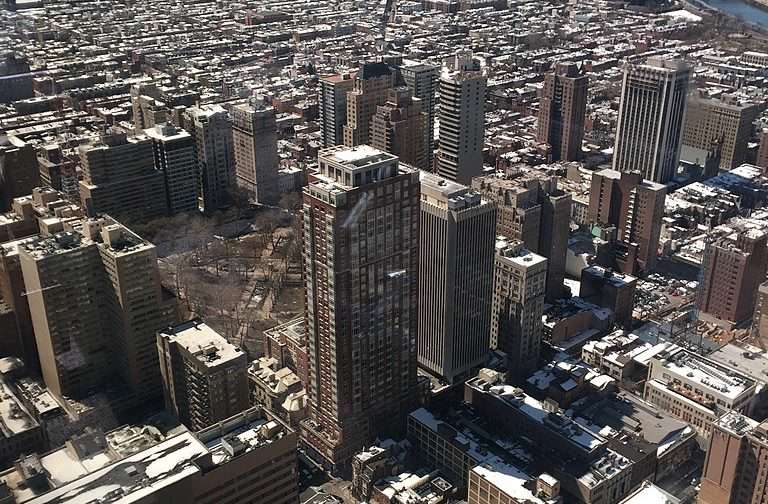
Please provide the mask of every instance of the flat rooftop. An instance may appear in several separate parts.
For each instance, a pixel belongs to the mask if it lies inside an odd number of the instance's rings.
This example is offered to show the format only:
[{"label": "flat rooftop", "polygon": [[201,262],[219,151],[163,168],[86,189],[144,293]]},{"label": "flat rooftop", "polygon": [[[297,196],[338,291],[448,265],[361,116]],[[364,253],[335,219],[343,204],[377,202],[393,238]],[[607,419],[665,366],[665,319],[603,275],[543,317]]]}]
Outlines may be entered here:
[{"label": "flat rooftop", "polygon": [[692,382],[699,385],[702,389],[712,391],[733,401],[750,392],[755,386],[754,381],[730,368],[687,351],[676,345],[671,345],[667,350],[659,353],[656,358],[660,360],[664,370],[673,377],[669,380],[677,379],[682,382]]},{"label": "flat rooftop", "polygon": [[160,332],[161,336],[181,346],[199,361],[209,367],[213,367],[245,355],[241,349],[233,345],[211,327],[200,321],[193,320]]},{"label": "flat rooftop", "polygon": [[[112,464],[107,465],[37,497],[22,502],[33,504],[86,504],[96,502],[100,504],[127,504],[140,501],[158,490],[199,472],[200,468],[193,462],[196,458],[207,453],[206,447],[189,432],[184,432],[166,440],[146,450]],[[68,464],[69,460],[61,459],[58,464]]]}]

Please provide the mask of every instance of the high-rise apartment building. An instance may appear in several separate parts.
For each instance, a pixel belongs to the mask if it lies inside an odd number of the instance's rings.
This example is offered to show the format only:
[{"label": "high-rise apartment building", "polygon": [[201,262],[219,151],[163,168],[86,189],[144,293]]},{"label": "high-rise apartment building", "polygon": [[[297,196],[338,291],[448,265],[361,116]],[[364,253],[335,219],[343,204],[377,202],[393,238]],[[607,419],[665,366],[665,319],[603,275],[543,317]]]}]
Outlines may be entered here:
[{"label": "high-rise apartment building", "polygon": [[491,348],[503,351],[507,357],[508,379],[516,383],[531,374],[538,366],[543,328],[542,318],[546,288],[547,259],[526,249],[521,241],[499,240],[496,245],[492,309],[491,313],[490,344]]},{"label": "high-rise apartment building", "polygon": [[637,261],[630,261],[626,264],[620,262],[622,272],[634,274],[640,270],[647,271],[653,269],[656,263],[667,188],[664,185],[645,180],[639,172],[625,172],[621,173],[611,169],[605,169],[592,174],[588,215],[589,222],[605,226],[616,226],[618,233],[618,239],[626,243],[634,243],[638,244]]},{"label": "high-rise apartment building", "polygon": [[483,169],[484,125],[484,107],[487,79],[480,68],[479,62],[472,58],[472,54],[463,52],[456,55],[443,69],[440,77],[439,144],[437,157],[438,167],[438,174],[446,178],[470,186],[473,177],[481,176]]},{"label": "high-rise apartment building", "polygon": [[167,215],[164,174],[155,168],[152,141],[146,136],[130,137],[123,131],[117,128],[111,128],[94,143],[79,147],[79,153],[83,176],[79,184],[82,205],[90,216],[107,214],[117,219],[132,222],[143,222]]},{"label": "high-rise apartment building", "polygon": [[627,64],[624,71],[622,92],[613,158],[613,170],[624,172],[640,171],[645,179],[665,184],[675,176],[678,166],[682,132],[685,116],[690,69],[683,61],[673,59],[649,58],[646,64]]},{"label": "high-rise apartment building", "polygon": [[394,86],[394,74],[388,65],[384,63],[364,63],[353,79],[353,89],[347,93],[346,102],[347,111],[346,118],[346,123],[343,127],[343,133],[344,145],[349,147],[370,143],[370,137],[371,121],[376,111],[377,106],[382,105],[386,102],[389,90]]},{"label": "high-rise apartment building", "polygon": [[768,490],[768,422],[759,423],[754,420],[735,411],[729,411],[714,422],[704,465],[698,502],[702,504],[750,504],[763,501]]},{"label": "high-rise apartment building", "polygon": [[537,171],[530,171],[510,174],[504,177],[492,175],[475,179],[472,185],[484,198],[495,202],[497,206],[497,232],[509,239],[522,241],[525,247],[531,251],[547,258],[547,288],[546,299],[550,302],[563,296],[565,272],[572,199],[571,195],[558,188],[556,178]]},{"label": "high-rise apartment building", "polygon": [[432,174],[421,172],[421,203],[419,275],[419,313],[418,361],[420,367],[450,384],[459,383],[468,378],[485,362],[489,349],[489,339],[493,277],[496,218],[494,203],[484,200],[467,187]]},{"label": "high-rise apartment building", "polygon": [[403,83],[410,89],[413,96],[421,100],[423,112],[427,114],[424,145],[425,151],[425,169],[431,172],[434,168],[434,129],[436,114],[436,93],[438,86],[440,71],[439,67],[419,62],[406,60],[398,69]]},{"label": "high-rise apartment building", "polygon": [[375,115],[371,118],[371,146],[398,156],[401,162],[423,169],[427,169],[426,151],[424,142],[426,138],[424,130],[427,122],[427,114],[421,110],[421,100],[412,98],[409,88],[393,88],[388,91],[388,97],[386,103],[377,107]]},{"label": "high-rise apartment building", "polygon": [[157,332],[157,349],[159,353],[160,369],[163,382],[166,410],[174,414],[180,422],[193,431],[197,431],[237,414],[249,407],[248,379],[247,372],[248,362],[244,352],[230,343],[209,326],[197,319]]},{"label": "high-rise apartment building", "polygon": [[768,262],[768,249],[766,245],[768,238],[766,231],[753,228],[741,228],[735,227],[726,234],[714,237],[706,246],[703,257],[702,266],[703,273],[696,303],[698,310],[722,320],[736,323],[748,320],[753,315],[759,286],[765,279]]},{"label": "high-rise apartment building", "polygon": [[302,436],[325,464],[343,471],[359,449],[377,435],[399,427],[413,404],[417,360],[419,213],[419,170],[398,163],[397,157],[367,146],[330,148],[319,151],[319,172],[311,176],[309,185],[304,188],[304,259],[307,336],[309,351],[309,378],[306,386],[310,400],[310,418],[302,422]]},{"label": "high-rise apartment building", "polygon": [[50,390],[61,396],[81,397],[117,380],[128,387],[135,397],[148,401],[160,397],[162,393],[155,339],[155,332],[175,320],[175,299],[165,296],[161,288],[155,247],[109,217],[85,220],[73,225],[72,229],[47,237],[40,237],[19,246],[19,257],[44,380]]},{"label": "high-rise apartment building", "polygon": [[277,134],[275,112],[271,107],[259,107],[252,105],[239,105],[232,108],[234,155],[234,162],[238,189],[242,191],[251,200],[266,205],[275,205],[279,199],[278,175],[279,161],[277,150]]},{"label": "high-rise apartment building", "polygon": [[33,188],[39,185],[40,179],[35,149],[33,145],[13,136],[7,136],[0,129],[0,212],[8,210],[14,198],[31,194]]},{"label": "high-rise apartment building", "polygon": [[183,117],[184,127],[193,137],[196,150],[200,205],[205,213],[210,213],[228,206],[231,202],[232,193],[235,184],[234,154],[232,124],[225,109],[219,105],[211,104],[186,109]]},{"label": "high-rise apartment building", "polygon": [[330,147],[344,144],[344,127],[347,122],[347,93],[353,90],[354,79],[350,74],[339,74],[322,77],[319,82],[320,89],[319,100],[319,110],[321,129],[321,136],[323,147]]},{"label": "high-rise apartment building", "polygon": [[550,145],[552,161],[574,161],[580,159],[581,155],[587,99],[588,83],[588,76],[581,74],[575,63],[557,63],[553,72],[546,74],[539,108],[537,142]]},{"label": "high-rise apartment building", "polygon": [[198,173],[194,139],[189,133],[169,123],[163,123],[146,130],[145,133],[152,141],[155,168],[162,171],[164,177],[166,206],[170,215],[186,212],[193,212],[198,210]]},{"label": "high-rise apartment building", "polygon": [[746,162],[747,146],[752,134],[752,123],[758,117],[759,109],[758,104],[739,101],[736,97],[726,95],[720,98],[707,97],[703,92],[698,92],[691,95],[688,99],[686,117],[682,140],[683,145],[705,150],[709,150],[714,143],[720,144],[720,168],[727,170],[738,167]]}]

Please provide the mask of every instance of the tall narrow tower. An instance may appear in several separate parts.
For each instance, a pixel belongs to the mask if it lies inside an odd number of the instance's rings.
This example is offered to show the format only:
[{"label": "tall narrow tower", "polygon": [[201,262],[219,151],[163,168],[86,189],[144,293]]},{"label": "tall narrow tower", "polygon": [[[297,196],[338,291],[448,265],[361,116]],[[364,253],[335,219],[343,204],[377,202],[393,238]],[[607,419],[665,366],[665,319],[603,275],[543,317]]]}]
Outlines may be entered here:
[{"label": "tall narrow tower", "polygon": [[387,102],[383,105],[377,107],[376,113],[371,120],[371,146],[398,156],[400,161],[421,169],[427,169],[426,155],[424,146],[425,136],[424,130],[426,126],[427,114],[422,111],[421,100],[412,98],[410,90],[403,87],[389,90]]},{"label": "tall narrow tower", "polygon": [[538,119],[538,142],[551,145],[552,161],[574,161],[580,159],[584,127],[587,98],[588,77],[580,73],[575,63],[558,63],[553,73],[546,74]]},{"label": "tall narrow tower", "polygon": [[164,176],[166,193],[166,205],[170,215],[185,212],[198,211],[198,174],[194,140],[190,134],[168,123],[163,123],[149,129],[145,130],[145,134],[152,139],[155,168],[161,170]]},{"label": "tall narrow tower", "polygon": [[356,145],[369,144],[371,121],[376,111],[376,107],[385,103],[388,95],[388,91],[394,86],[394,76],[389,66],[384,63],[368,63],[362,65],[355,77],[352,91],[347,93],[347,116],[346,123],[343,127],[344,145],[351,147]]},{"label": "tall narrow tower", "polygon": [[438,174],[448,179],[468,186],[471,182],[472,178],[481,175],[483,167],[484,125],[484,106],[487,79],[480,69],[479,63],[473,59],[471,53],[458,53],[443,70],[440,79],[440,116],[438,162]]},{"label": "tall narrow tower", "polygon": [[625,69],[614,152],[613,168],[618,171],[640,171],[645,179],[664,184],[674,178],[679,160],[680,146],[686,108],[690,68],[681,60],[651,58],[643,65],[628,64]]},{"label": "tall narrow tower", "polygon": [[522,242],[501,240],[496,245],[493,300],[491,319],[491,348],[502,350],[507,356],[508,378],[515,382],[523,379],[538,368],[538,364],[543,328],[542,318],[546,290],[547,262],[546,258],[525,249]]},{"label": "tall narrow tower", "polygon": [[184,112],[184,128],[191,134],[195,141],[199,178],[199,193],[203,210],[209,213],[228,206],[231,202],[231,198],[235,180],[234,165],[234,154],[232,124],[225,109],[219,105],[203,105],[199,107],[191,107]]},{"label": "tall narrow tower", "polygon": [[310,177],[310,183],[304,190],[304,258],[307,336],[310,358],[307,388],[310,398],[310,417],[301,424],[303,437],[318,457],[335,470],[345,470],[356,452],[375,437],[398,429],[413,404],[416,375],[416,345],[418,310],[419,177],[417,169],[399,164],[397,157],[368,146],[347,147],[340,146],[322,150],[319,155],[319,171]]},{"label": "tall narrow tower", "polygon": [[493,285],[494,248],[496,237],[496,212],[494,203],[481,199],[480,194],[473,192],[467,187],[435,175],[421,172],[421,213],[419,299],[419,364],[423,369],[451,384],[467,379],[485,361],[489,348],[490,317]]},{"label": "tall narrow tower", "polygon": [[330,147],[344,144],[344,126],[347,122],[347,93],[352,91],[354,82],[350,74],[339,74],[326,76],[320,79],[319,110],[321,129],[321,135],[323,147]]},{"label": "tall narrow tower", "polygon": [[274,109],[270,107],[259,107],[251,105],[240,105],[232,108],[233,128],[234,154],[237,185],[251,200],[262,204],[271,205],[276,204],[279,199],[277,177],[279,162],[277,151],[277,134],[275,114]]},{"label": "tall narrow tower", "polygon": [[432,171],[434,167],[434,131],[436,103],[436,93],[440,74],[440,70],[437,66],[411,61],[405,61],[399,68],[401,78],[403,83],[410,89],[413,96],[421,100],[422,110],[427,116],[426,120],[427,124],[424,133],[425,163],[427,171]]}]

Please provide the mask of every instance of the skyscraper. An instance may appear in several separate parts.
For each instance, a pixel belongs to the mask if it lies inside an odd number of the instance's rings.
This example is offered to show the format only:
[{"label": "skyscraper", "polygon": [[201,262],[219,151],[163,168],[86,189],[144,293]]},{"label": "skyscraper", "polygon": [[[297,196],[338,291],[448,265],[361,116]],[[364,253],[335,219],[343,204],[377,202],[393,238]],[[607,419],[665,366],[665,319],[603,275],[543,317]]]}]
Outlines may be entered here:
[{"label": "skyscraper", "polygon": [[79,182],[81,202],[89,215],[107,214],[121,220],[136,222],[143,222],[166,215],[167,211],[164,176],[162,172],[155,168],[152,142],[147,136],[128,137],[125,132],[113,127],[92,144],[78,147],[83,175],[83,179]]},{"label": "skyscraper", "polygon": [[503,351],[507,356],[508,379],[515,382],[525,378],[538,368],[543,327],[542,318],[546,288],[547,259],[524,248],[523,242],[500,240],[496,245],[490,343],[491,348]]},{"label": "skyscraper", "polygon": [[472,54],[463,52],[456,55],[442,71],[440,78],[440,116],[438,160],[438,174],[448,179],[467,185],[471,183],[472,178],[482,174],[483,166],[484,126],[484,107],[487,79],[481,70],[478,62],[472,58]]},{"label": "skyscraper", "polygon": [[540,105],[538,120],[538,142],[551,145],[551,157],[553,161],[574,161],[579,159],[581,154],[587,98],[588,76],[580,74],[576,63],[557,63],[554,71],[546,74]]},{"label": "skyscraper", "polygon": [[401,162],[423,169],[427,169],[426,152],[424,142],[426,137],[424,131],[428,115],[421,110],[421,100],[412,98],[410,90],[406,88],[396,88],[388,90],[388,97],[386,103],[377,107],[376,112],[371,121],[371,146],[398,156]]},{"label": "skyscraper", "polygon": [[497,232],[510,239],[522,241],[526,248],[548,259],[546,300],[550,302],[563,296],[566,260],[568,243],[572,196],[557,187],[557,178],[538,171],[532,170],[526,172],[512,173],[504,177],[493,175],[481,177],[474,180],[472,185],[484,198],[495,202],[497,206]]},{"label": "skyscraper", "polygon": [[458,383],[473,375],[473,371],[483,364],[488,353],[493,277],[494,251],[496,235],[496,219],[495,204],[482,200],[479,194],[473,192],[467,187],[435,175],[421,172],[421,204],[419,276],[419,320],[418,359],[420,367],[450,384]]},{"label": "skyscraper", "polygon": [[198,210],[198,174],[194,140],[190,134],[167,122],[146,130],[145,133],[152,141],[155,168],[162,171],[165,182],[165,199],[169,215],[186,212],[193,212]]},{"label": "skyscraper", "polygon": [[349,147],[370,143],[370,133],[371,121],[376,111],[376,107],[385,103],[388,95],[388,91],[394,86],[394,76],[389,66],[384,63],[364,63],[355,76],[353,83],[353,89],[347,93],[346,103],[347,111],[346,123],[343,127],[344,145]]},{"label": "skyscraper", "polygon": [[184,128],[191,134],[195,141],[197,162],[199,178],[199,193],[203,210],[208,213],[224,208],[230,204],[235,183],[233,138],[232,125],[224,108],[218,105],[204,105],[188,108],[184,115]]},{"label": "skyscraper", "polygon": [[667,190],[664,185],[644,180],[639,172],[629,173],[620,173],[608,168],[592,174],[588,215],[589,223],[614,226],[618,229],[618,239],[626,243],[638,243],[637,264],[626,264],[622,271],[629,274],[635,274],[640,270],[647,271],[653,269],[656,263],[662,220],[664,216],[664,204]]},{"label": "skyscraper", "polygon": [[398,427],[412,406],[416,376],[416,346],[418,311],[419,178],[417,169],[399,164],[396,156],[365,146],[337,147],[320,150],[318,171],[304,190],[304,270],[305,274],[307,338],[309,345],[309,379],[306,385],[310,400],[310,418],[302,423],[302,436],[325,464],[339,470],[345,470],[355,452],[377,435]]},{"label": "skyscraper", "polygon": [[197,319],[157,332],[157,342],[166,408],[191,430],[198,431],[247,409],[249,404],[247,369],[248,363],[244,352],[230,343],[209,326]]},{"label": "skyscraper", "polygon": [[705,150],[709,150],[714,143],[721,143],[721,151],[720,168],[727,170],[738,167],[746,162],[747,146],[752,134],[752,123],[758,117],[759,109],[758,104],[740,101],[737,97],[724,95],[720,98],[710,97],[701,92],[691,94],[688,100],[685,124],[682,139],[682,145]]},{"label": "skyscraper", "polygon": [[45,384],[56,394],[78,398],[118,380],[129,388],[136,398],[147,401],[161,397],[162,391],[154,333],[175,320],[175,300],[164,296],[161,289],[155,247],[111,218],[85,219],[71,230],[23,243],[19,248],[20,261]]},{"label": "skyscraper", "polygon": [[627,64],[624,70],[623,84],[614,151],[613,166],[615,170],[625,172],[640,171],[645,179],[664,184],[674,178],[678,165],[682,132],[686,107],[690,68],[681,60],[650,58],[646,64]]},{"label": "skyscraper", "polygon": [[422,101],[422,111],[427,114],[424,145],[425,151],[425,166],[428,171],[434,170],[434,143],[435,139],[434,132],[436,100],[436,93],[439,81],[440,69],[436,66],[413,61],[404,61],[399,70],[402,81],[411,91],[412,95]]},{"label": "skyscraper", "polygon": [[265,108],[252,105],[239,105],[232,108],[234,153],[235,168],[238,188],[253,201],[266,205],[275,205],[279,199],[278,176],[279,161],[277,150],[277,134],[275,112],[273,108],[269,107]]},{"label": "skyscraper", "polygon": [[759,286],[765,279],[768,262],[768,235],[764,230],[745,228],[739,228],[735,226],[727,228],[725,235],[714,237],[705,247],[702,264],[703,276],[696,301],[697,309],[719,319],[736,323],[748,320],[753,315]]},{"label": "skyscraper", "polygon": [[347,122],[347,93],[352,91],[354,82],[352,77],[348,74],[338,74],[324,77],[320,79],[319,110],[321,129],[321,135],[323,147],[330,147],[344,144],[344,126]]}]

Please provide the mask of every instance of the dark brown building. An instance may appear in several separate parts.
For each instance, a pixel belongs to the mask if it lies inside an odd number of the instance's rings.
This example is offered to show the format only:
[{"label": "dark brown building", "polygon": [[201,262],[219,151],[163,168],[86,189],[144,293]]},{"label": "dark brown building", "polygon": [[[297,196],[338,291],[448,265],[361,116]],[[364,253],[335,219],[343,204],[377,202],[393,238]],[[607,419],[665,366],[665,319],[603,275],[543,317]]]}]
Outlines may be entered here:
[{"label": "dark brown building", "polygon": [[756,165],[760,167],[765,171],[768,167],[768,129],[764,129],[760,135],[760,142],[756,160]]},{"label": "dark brown building", "polygon": [[389,90],[386,103],[377,107],[376,112],[371,121],[371,146],[398,156],[401,162],[426,170],[428,169],[425,141],[425,129],[428,116],[422,109],[421,100],[412,98],[409,88],[397,88]]},{"label": "dark brown building", "polygon": [[640,172],[619,172],[609,169],[593,173],[592,179],[588,217],[590,223],[617,227],[619,240],[628,244],[636,243],[638,247],[636,264],[627,264],[623,271],[633,275],[639,270],[649,271],[655,266],[657,255],[666,194],[666,186],[642,179]]},{"label": "dark brown building", "polygon": [[768,262],[768,250],[766,246],[768,235],[763,231],[755,229],[734,229],[724,235],[715,237],[705,248],[702,267],[703,275],[697,301],[697,307],[700,311],[721,320],[737,323],[748,320],[753,315],[759,286],[765,279]]},{"label": "dark brown building", "polygon": [[551,146],[551,161],[572,161],[580,159],[585,119],[588,85],[588,77],[581,74],[575,63],[557,63],[554,72],[546,74],[540,105],[538,120],[538,142]]},{"label": "dark brown building", "polygon": [[14,136],[7,136],[0,130],[0,212],[8,210],[14,198],[31,194],[33,189],[39,185],[40,180],[36,154],[33,146]]},{"label": "dark brown building", "polygon": [[613,272],[597,265],[593,265],[582,270],[581,278],[580,297],[601,307],[608,308],[614,312],[616,322],[622,324],[627,328],[631,327],[634,296],[637,281],[635,277],[629,275]]},{"label": "dark brown building", "polygon": [[311,176],[310,183],[304,190],[304,258],[307,335],[309,350],[309,378],[306,385],[310,401],[310,418],[301,423],[302,437],[316,457],[333,470],[348,472],[353,455],[378,435],[387,435],[402,428],[406,414],[412,408],[416,390],[416,341],[418,320],[419,198],[420,190],[418,170],[399,164],[397,157],[368,146],[339,147],[320,150],[318,172]]}]

